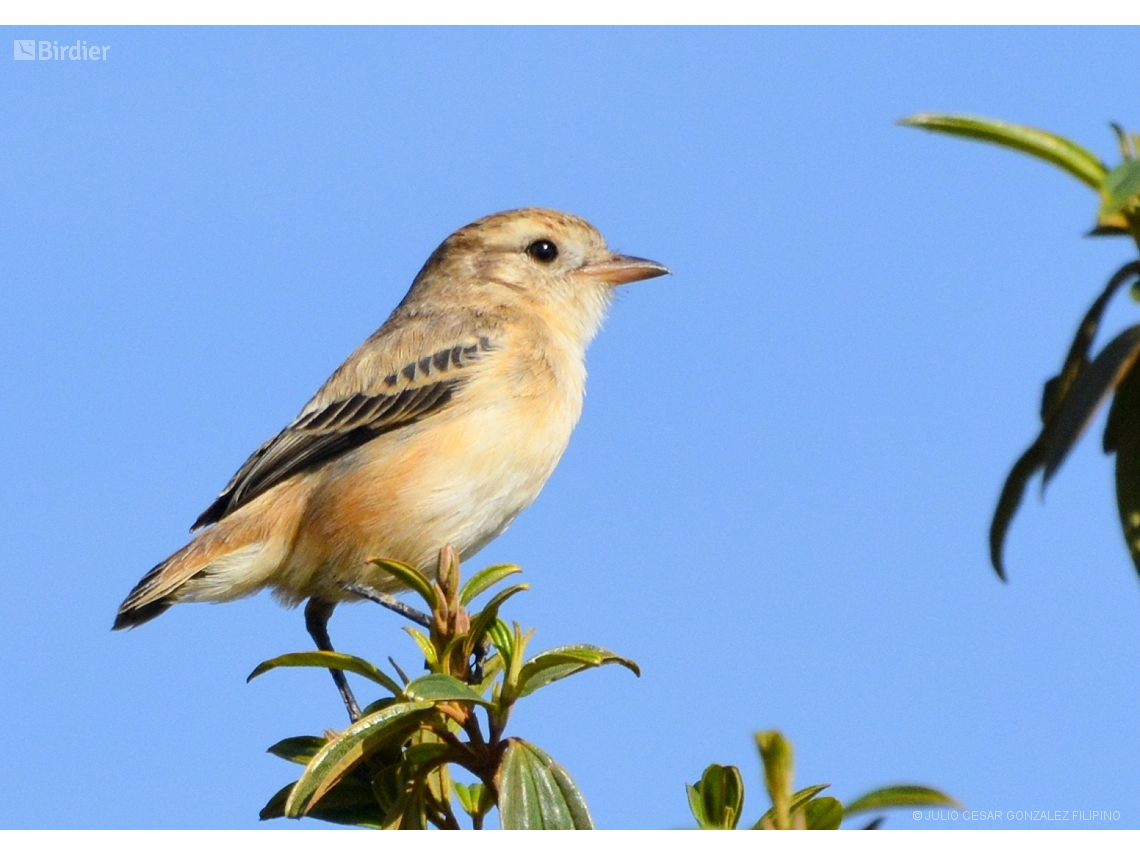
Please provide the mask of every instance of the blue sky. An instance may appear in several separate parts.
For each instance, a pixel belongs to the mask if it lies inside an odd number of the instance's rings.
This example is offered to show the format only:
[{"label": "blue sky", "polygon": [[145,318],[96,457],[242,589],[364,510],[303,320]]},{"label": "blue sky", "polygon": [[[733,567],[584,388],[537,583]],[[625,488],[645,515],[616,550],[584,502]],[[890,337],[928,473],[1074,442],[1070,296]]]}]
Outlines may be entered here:
[{"label": "blue sky", "polygon": [[[800,784],[830,781],[841,799],[896,780],[933,783],[978,811],[1119,811],[1119,820],[1066,826],[1139,827],[1140,590],[1117,527],[1109,459],[1086,437],[1040,504],[1035,487],[1009,534],[1007,586],[997,581],[986,561],[985,532],[1003,475],[1035,433],[1040,384],[1057,369],[1080,314],[1130,250],[1127,242],[1082,239],[1094,216],[1094,196],[1062,173],[1009,153],[895,127],[897,118],[928,109],[992,115],[1069,134],[1115,162],[1108,120],[1139,124],[1120,61],[1135,50],[1136,29],[196,29],[7,27],[4,38],[111,45],[105,61],[2,62],[0,157],[0,642],[6,652],[1,691],[0,827],[246,827],[294,769],[263,750],[281,737],[342,726],[343,710],[327,674],[286,671],[243,683],[259,660],[310,645],[300,613],[283,611],[266,595],[223,606],[183,605],[135,632],[110,634],[115,607],[144,571],[185,542],[189,525],[252,450],[286,423],[344,357],[388,316],[428,253],[453,230],[486,213],[537,203],[589,218],[617,249],[668,263],[675,275],[627,287],[590,352],[586,411],[562,463],[535,505],[467,567],[516,561],[533,587],[507,615],[538,628],[535,644],[597,642],[638,660],[642,679],[617,669],[578,676],[521,704],[513,727],[571,769],[602,827],[675,827],[689,823],[684,788],[710,762],[739,764],[749,785],[747,817],[764,809],[751,732],[778,726],[796,744]],[[339,648],[374,659],[417,660],[396,616],[365,605],[338,610],[330,629]],[[1047,827],[1035,822],[917,822],[901,811],[890,827]],[[1110,332],[1137,314],[1125,298],[1109,315]]]}]

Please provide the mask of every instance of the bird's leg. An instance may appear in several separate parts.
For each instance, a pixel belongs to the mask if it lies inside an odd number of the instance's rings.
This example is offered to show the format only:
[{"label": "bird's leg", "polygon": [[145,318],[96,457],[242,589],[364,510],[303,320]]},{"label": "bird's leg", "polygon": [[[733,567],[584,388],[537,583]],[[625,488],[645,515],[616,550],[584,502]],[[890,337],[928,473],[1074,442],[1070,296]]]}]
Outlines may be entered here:
[{"label": "bird's leg", "polygon": [[[334,652],[327,629],[327,624],[335,607],[335,603],[315,598],[308,600],[305,611],[306,628],[320,651]],[[329,669],[333,679],[345,705],[351,722],[356,722],[361,716],[361,711],[342,670],[336,669]]]},{"label": "bird's leg", "polygon": [[484,677],[483,666],[490,649],[489,642],[485,636],[475,647],[472,658],[473,658],[468,683],[474,685],[481,683]]}]

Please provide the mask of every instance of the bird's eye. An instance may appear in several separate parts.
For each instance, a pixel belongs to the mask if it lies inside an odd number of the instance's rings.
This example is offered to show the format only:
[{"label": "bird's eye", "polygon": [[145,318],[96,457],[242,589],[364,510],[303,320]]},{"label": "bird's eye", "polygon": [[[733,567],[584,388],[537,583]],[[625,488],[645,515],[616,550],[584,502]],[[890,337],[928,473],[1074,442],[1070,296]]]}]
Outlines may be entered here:
[{"label": "bird's eye", "polygon": [[548,264],[552,262],[558,255],[558,247],[552,241],[545,239],[540,239],[529,245],[526,250],[527,254],[541,263]]}]

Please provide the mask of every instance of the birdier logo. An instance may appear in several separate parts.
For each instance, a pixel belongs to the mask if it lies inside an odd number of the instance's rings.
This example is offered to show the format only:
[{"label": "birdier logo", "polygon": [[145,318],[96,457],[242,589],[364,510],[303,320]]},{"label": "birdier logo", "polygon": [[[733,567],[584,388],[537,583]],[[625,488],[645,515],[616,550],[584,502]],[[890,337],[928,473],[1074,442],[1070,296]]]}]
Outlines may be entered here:
[{"label": "birdier logo", "polygon": [[111,45],[88,45],[87,40],[77,39],[75,43],[60,45],[58,41],[52,41],[28,39],[15,39],[14,44],[14,60],[106,60]]}]

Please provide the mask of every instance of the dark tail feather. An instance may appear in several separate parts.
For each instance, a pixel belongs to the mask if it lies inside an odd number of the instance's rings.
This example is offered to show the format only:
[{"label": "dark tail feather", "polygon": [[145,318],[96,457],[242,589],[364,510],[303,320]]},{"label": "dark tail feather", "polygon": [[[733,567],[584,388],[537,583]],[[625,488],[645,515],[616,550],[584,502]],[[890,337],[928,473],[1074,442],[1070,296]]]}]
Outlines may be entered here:
[{"label": "dark tail feather", "polygon": [[156,599],[148,599],[148,595],[172,559],[168,559],[153,568],[139,581],[119,607],[112,631],[136,627],[151,620],[164,612],[177,602],[177,598],[169,596]]},{"label": "dark tail feather", "polygon": [[113,631],[137,627],[153,619],[175,604],[175,600],[167,598],[136,607],[130,608],[125,605],[120,608],[112,628]]}]

